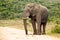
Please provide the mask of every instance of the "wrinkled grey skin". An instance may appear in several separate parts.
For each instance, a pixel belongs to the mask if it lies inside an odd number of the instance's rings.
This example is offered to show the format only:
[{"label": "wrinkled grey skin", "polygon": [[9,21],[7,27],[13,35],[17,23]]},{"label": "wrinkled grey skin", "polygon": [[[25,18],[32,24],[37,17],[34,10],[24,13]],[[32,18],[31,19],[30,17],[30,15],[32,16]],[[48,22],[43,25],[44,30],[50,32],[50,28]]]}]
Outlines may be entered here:
[{"label": "wrinkled grey skin", "polygon": [[[46,27],[46,26],[48,18],[48,14],[49,12],[47,8],[41,5],[40,5],[33,3],[29,3],[31,4],[27,4],[25,7],[23,17],[24,26],[26,34],[27,36],[28,32],[27,29],[27,25],[26,21],[28,17],[31,18],[31,21],[33,29],[33,34],[38,35],[43,34],[47,34],[45,33]],[[42,33],[41,28],[43,25],[43,31]],[[36,22],[37,24],[37,29],[36,26]]]}]

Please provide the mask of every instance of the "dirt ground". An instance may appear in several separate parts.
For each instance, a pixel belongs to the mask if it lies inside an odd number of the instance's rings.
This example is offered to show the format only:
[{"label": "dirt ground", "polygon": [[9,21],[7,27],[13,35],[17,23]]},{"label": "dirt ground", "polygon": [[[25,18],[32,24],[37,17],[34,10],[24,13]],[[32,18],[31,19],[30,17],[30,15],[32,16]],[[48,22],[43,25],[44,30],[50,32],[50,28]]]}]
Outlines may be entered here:
[{"label": "dirt ground", "polygon": [[0,27],[0,40],[60,40],[59,38],[47,35],[32,35],[32,33],[33,32],[29,32],[29,34],[31,34],[31,35],[26,35],[25,36],[25,31],[23,30],[13,28],[7,27]]}]

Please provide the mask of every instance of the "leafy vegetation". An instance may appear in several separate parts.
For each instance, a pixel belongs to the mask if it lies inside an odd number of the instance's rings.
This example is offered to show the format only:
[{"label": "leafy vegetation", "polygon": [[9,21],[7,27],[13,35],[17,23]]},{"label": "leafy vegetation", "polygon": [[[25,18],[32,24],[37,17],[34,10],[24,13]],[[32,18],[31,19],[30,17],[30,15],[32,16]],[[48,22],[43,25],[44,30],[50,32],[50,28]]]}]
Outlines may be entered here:
[{"label": "leafy vegetation", "polygon": [[55,22],[56,24],[54,28],[52,28],[51,32],[54,33],[60,33],[60,22],[58,21]]},{"label": "leafy vegetation", "polygon": [[60,33],[60,26],[56,25],[55,28],[53,28],[51,32],[54,33]]},{"label": "leafy vegetation", "polygon": [[50,12],[49,17],[49,21],[56,21],[60,20],[60,4],[59,0],[0,0],[0,19],[16,19],[16,18],[20,19],[22,15],[24,8],[25,4],[30,3],[34,3],[41,4],[45,6],[49,9]]}]

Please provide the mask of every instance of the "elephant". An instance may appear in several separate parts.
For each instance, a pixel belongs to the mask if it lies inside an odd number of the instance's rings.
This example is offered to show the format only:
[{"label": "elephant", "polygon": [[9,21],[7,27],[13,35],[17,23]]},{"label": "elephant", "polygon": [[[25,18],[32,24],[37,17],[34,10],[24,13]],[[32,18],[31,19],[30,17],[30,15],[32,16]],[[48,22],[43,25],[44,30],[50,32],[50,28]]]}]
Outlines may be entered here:
[{"label": "elephant", "polygon": [[[28,17],[29,18],[31,19],[31,23],[33,28],[33,34],[36,35],[46,34],[46,26],[48,18],[49,11],[48,8],[40,4],[32,3],[28,3],[30,4],[26,4],[23,12],[23,21],[26,34],[27,36],[28,32],[27,27],[27,22],[26,22]],[[36,28],[36,24],[37,22],[37,26]],[[43,30],[42,32],[42,28],[43,26]]]}]

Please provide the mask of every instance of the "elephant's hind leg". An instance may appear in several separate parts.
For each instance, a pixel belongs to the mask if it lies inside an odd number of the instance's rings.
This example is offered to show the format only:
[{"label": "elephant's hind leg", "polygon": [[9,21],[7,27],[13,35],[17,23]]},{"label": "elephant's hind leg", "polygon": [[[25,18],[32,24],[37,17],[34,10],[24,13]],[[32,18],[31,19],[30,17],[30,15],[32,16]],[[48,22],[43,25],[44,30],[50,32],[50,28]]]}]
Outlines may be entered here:
[{"label": "elephant's hind leg", "polygon": [[46,23],[44,23],[43,26],[43,34],[42,32],[43,35],[46,34]]}]

